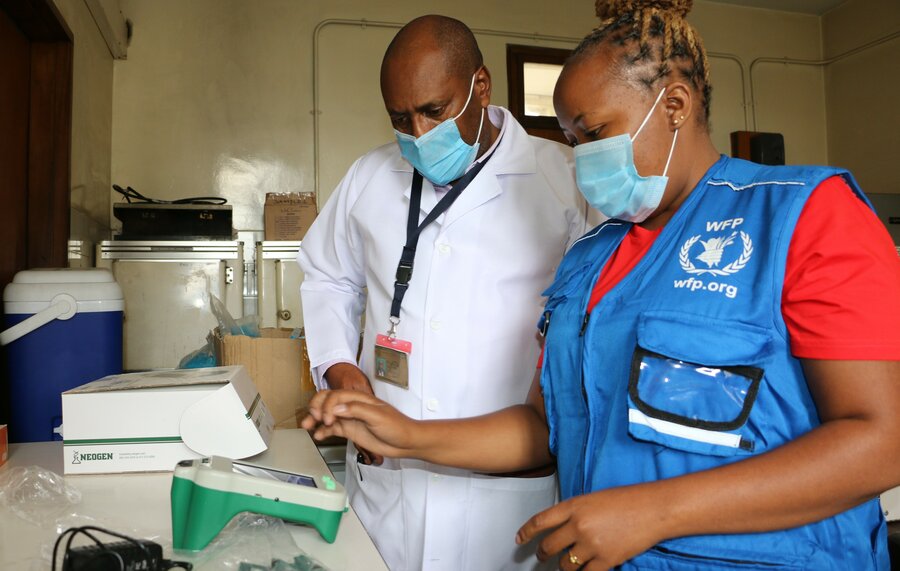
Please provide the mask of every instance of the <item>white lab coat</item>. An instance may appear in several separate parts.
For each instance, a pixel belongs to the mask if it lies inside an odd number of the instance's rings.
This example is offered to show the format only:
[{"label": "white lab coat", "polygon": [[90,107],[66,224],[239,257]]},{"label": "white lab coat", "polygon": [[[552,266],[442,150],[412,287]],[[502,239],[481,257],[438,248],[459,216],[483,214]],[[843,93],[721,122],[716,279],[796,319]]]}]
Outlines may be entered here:
[{"label": "white lab coat", "polygon": [[[585,231],[586,205],[576,189],[570,149],[562,145],[529,136],[505,108],[489,107],[489,118],[507,127],[489,162],[445,214],[421,232],[412,279],[402,305],[397,337],[411,341],[408,391],[376,379],[372,368],[375,335],[387,331],[396,268],[405,239],[412,171],[394,142],[375,149],[355,162],[305,237],[297,259],[305,275],[301,291],[309,355],[313,367],[339,359],[356,361],[361,312],[366,308],[364,339],[359,364],[370,380],[376,395],[415,419],[472,417],[525,402],[540,350],[535,328],[542,309],[541,292],[548,286],[567,247]],[[536,569],[535,545],[516,548],[515,531],[534,514],[552,505],[556,496],[556,478],[497,478],[410,460],[386,460],[382,466],[357,465],[355,448],[348,446],[346,480],[352,504],[391,570],[465,570]],[[437,197],[429,181],[424,181],[420,220],[435,206]]]}]

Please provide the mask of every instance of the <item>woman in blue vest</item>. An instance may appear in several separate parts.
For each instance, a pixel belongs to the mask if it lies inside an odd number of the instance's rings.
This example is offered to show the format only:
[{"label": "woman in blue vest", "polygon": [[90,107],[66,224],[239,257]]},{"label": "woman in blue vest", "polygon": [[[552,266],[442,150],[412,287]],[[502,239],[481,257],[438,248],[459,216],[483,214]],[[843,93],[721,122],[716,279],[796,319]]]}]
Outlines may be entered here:
[{"label": "woman in blue vest", "polygon": [[383,455],[411,457],[488,473],[510,472],[557,462],[562,502],[525,523],[515,541],[540,540],[539,558],[560,557],[561,569],[644,569],[681,571],[719,569],[887,570],[886,527],[876,495],[900,483],[900,298],[900,261],[849,172],[823,167],[767,167],[718,155],[709,137],[709,70],[701,39],[685,20],[690,0],[597,2],[601,25],[581,43],[563,70],[554,97],[559,123],[575,147],[577,184],[590,203],[611,218],[576,242],[559,267],[540,324],[546,348],[527,404],[471,420],[411,421],[374,398],[357,393],[327,392],[316,395],[304,425],[321,437],[337,433]]}]

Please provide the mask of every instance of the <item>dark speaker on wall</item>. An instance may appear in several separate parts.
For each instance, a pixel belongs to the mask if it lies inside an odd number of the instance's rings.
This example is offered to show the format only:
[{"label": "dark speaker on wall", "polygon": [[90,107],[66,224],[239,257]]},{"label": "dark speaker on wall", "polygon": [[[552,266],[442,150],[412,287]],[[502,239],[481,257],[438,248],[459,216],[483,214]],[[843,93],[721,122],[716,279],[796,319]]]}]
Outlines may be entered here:
[{"label": "dark speaker on wall", "polygon": [[785,165],[785,152],[783,135],[779,133],[759,133],[750,140],[751,161],[765,165]]},{"label": "dark speaker on wall", "polygon": [[765,165],[785,165],[785,150],[783,134],[777,133],[772,133],[741,131],[731,132],[732,156]]}]

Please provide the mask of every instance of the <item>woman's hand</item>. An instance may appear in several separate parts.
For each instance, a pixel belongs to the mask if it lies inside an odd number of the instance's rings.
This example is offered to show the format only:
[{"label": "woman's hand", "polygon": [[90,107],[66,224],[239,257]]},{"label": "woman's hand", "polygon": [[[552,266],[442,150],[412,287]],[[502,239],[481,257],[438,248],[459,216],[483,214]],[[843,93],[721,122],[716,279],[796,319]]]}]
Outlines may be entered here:
[{"label": "woman's hand", "polygon": [[665,538],[666,534],[661,531],[663,515],[651,505],[653,495],[646,485],[610,489],[572,498],[537,514],[524,524],[516,535],[517,544],[527,543],[543,532],[549,532],[540,542],[537,555],[541,562],[560,554],[560,568],[567,571],[581,569],[592,571],[611,569],[649,549]]},{"label": "woman's hand", "polygon": [[357,391],[322,391],[316,394],[310,403],[310,413],[301,423],[302,428],[310,430],[316,440],[338,435],[352,440],[358,448],[362,447],[373,453],[396,458],[413,458],[436,464],[487,473],[510,473],[542,467],[555,462],[548,449],[548,430],[543,412],[543,403],[540,394],[538,371],[535,376],[529,396],[529,404],[513,406],[483,416],[461,419],[413,420],[374,396]]},{"label": "woman's hand", "polygon": [[331,436],[340,436],[353,441],[356,446],[378,455],[392,457],[408,456],[414,447],[417,422],[402,414],[394,408],[373,396],[356,390],[321,391],[314,396],[309,405],[309,414],[301,423],[302,428],[312,431],[314,439],[321,440]]}]

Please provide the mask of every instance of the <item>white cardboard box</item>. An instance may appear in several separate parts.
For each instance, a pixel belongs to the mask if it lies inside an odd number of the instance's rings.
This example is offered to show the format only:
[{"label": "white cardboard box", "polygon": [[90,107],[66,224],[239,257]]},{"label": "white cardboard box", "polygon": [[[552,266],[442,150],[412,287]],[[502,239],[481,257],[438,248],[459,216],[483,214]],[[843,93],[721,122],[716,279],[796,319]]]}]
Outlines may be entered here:
[{"label": "white cardboard box", "polygon": [[266,450],[275,422],[243,365],[222,367],[142,372],[109,376],[62,393],[64,449],[64,474],[172,471],[179,460],[215,455],[236,459],[252,456]]}]

